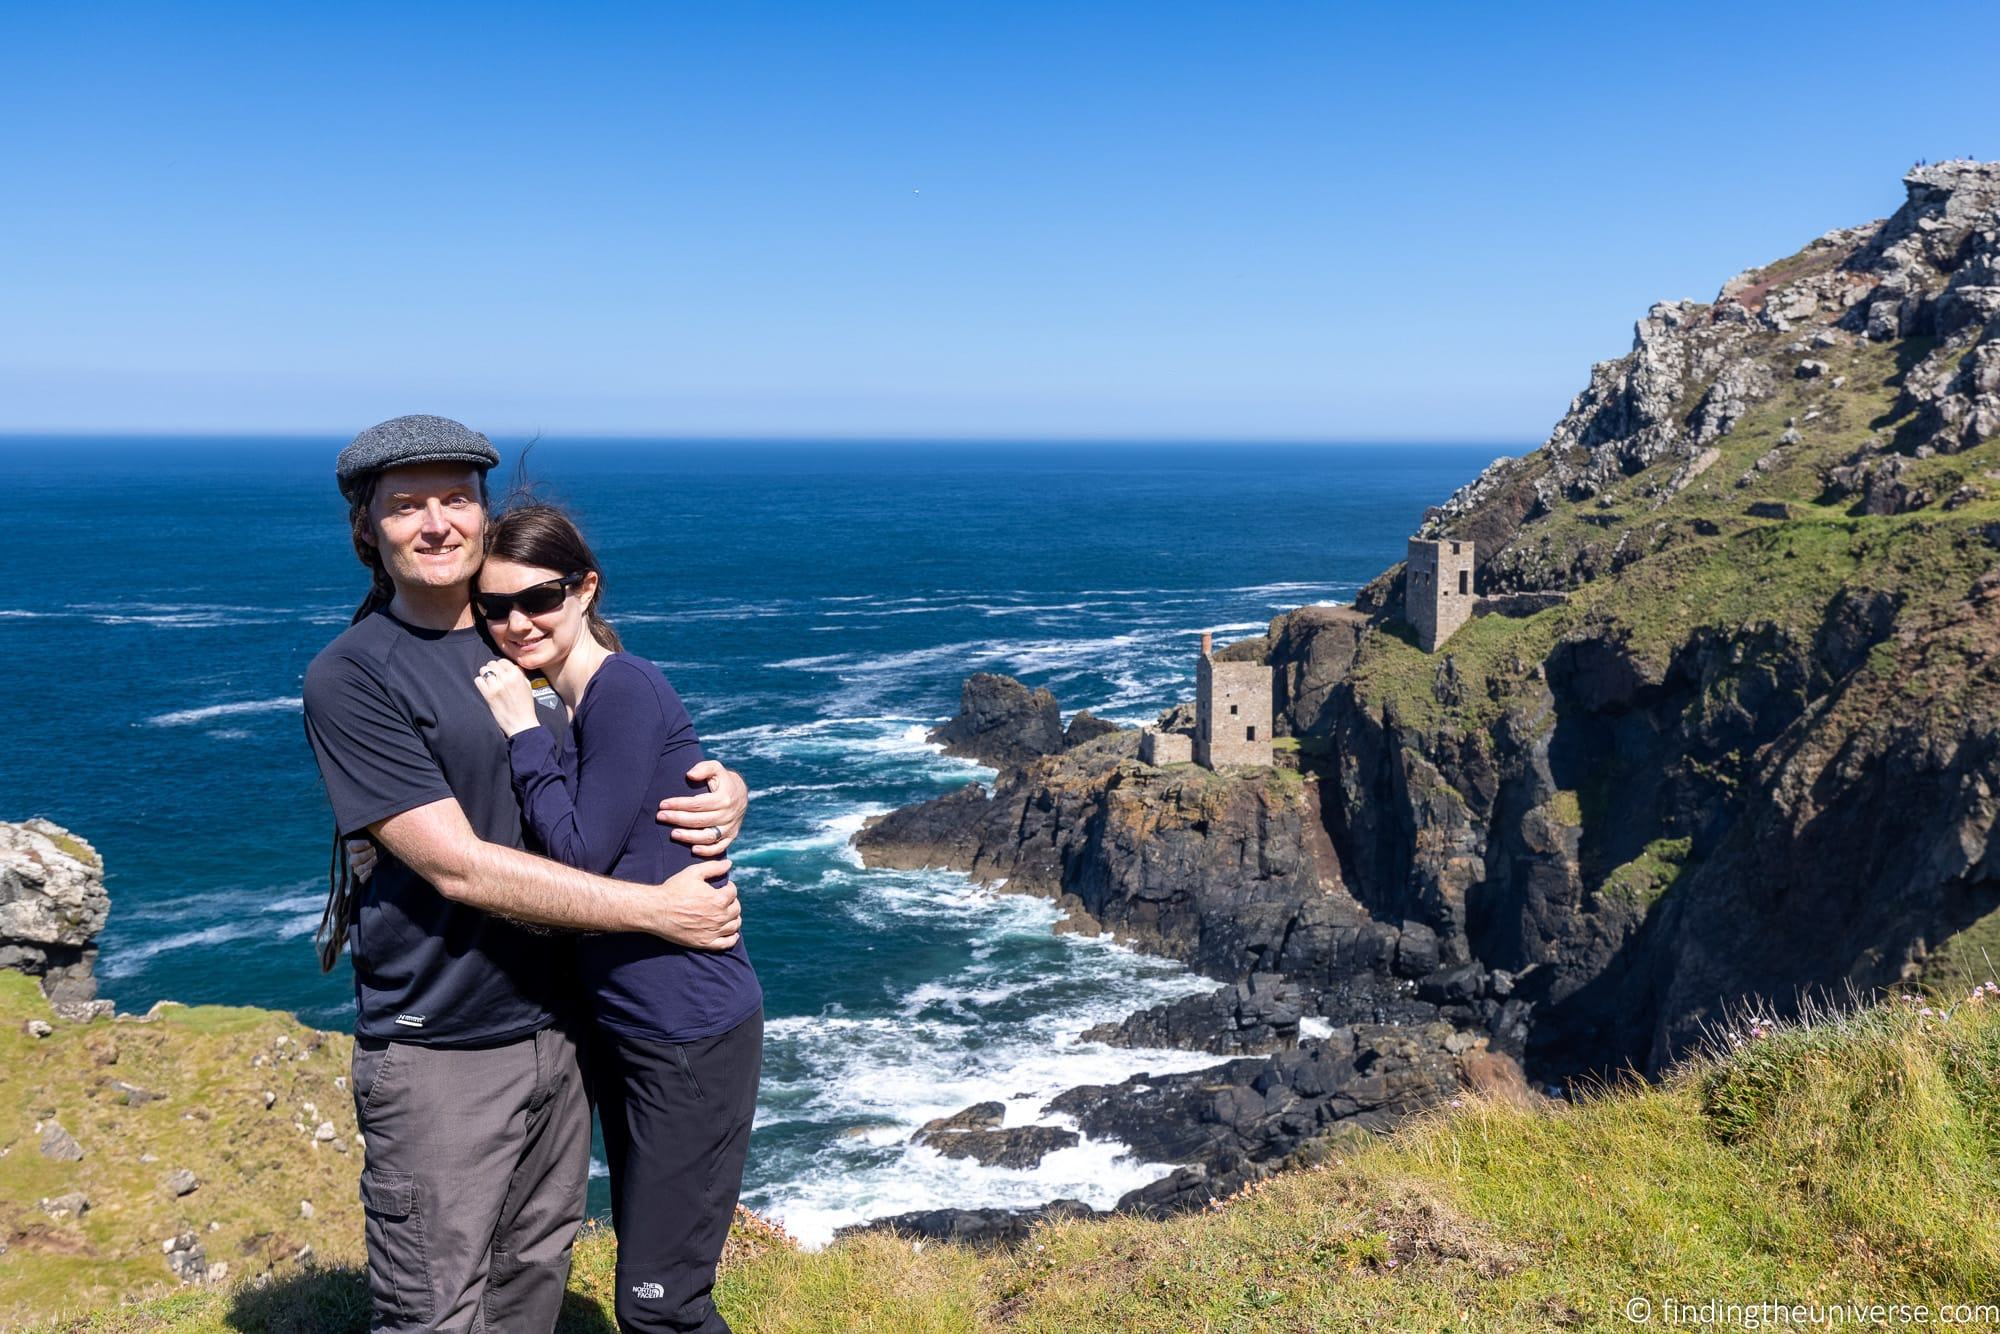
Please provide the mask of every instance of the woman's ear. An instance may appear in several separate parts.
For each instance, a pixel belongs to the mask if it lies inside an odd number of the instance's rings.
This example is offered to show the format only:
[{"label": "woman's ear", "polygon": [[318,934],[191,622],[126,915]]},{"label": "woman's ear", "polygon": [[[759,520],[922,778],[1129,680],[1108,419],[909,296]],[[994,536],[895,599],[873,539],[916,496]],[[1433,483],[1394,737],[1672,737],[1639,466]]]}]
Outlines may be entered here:
[{"label": "woman's ear", "polygon": [[593,609],[600,581],[596,571],[587,571],[578,587],[578,594],[582,611],[587,614]]}]

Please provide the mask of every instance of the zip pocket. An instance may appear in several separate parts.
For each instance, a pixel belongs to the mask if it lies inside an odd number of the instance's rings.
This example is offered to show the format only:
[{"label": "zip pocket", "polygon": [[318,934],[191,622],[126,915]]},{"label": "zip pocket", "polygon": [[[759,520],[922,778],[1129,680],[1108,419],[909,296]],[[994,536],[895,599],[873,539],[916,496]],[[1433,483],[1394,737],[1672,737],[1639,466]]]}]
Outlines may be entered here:
[{"label": "zip pocket", "polygon": [[699,1101],[705,1101],[705,1096],[686,1056],[684,1044],[674,1044],[675,1057],[688,1084]]}]

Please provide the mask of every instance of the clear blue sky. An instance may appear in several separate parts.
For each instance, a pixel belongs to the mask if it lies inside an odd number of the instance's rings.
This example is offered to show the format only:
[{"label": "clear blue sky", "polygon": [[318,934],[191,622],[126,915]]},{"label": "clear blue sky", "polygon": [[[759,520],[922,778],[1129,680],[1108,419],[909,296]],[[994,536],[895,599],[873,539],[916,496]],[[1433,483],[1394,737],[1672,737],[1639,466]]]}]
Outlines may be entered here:
[{"label": "clear blue sky", "polygon": [[2000,28],[1989,5],[1380,5],[1165,4],[69,5],[0,0],[0,430],[350,431],[397,412],[443,411],[495,432],[1538,440],[1652,300],[1709,296],[1736,270],[1786,254],[1823,230],[1888,214],[1914,158],[2000,157]]}]

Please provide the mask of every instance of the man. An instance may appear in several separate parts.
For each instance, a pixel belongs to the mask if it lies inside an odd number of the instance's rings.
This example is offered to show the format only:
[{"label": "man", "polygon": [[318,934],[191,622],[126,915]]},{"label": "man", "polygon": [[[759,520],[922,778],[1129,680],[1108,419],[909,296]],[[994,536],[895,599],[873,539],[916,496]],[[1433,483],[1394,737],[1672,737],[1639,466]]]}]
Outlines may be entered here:
[{"label": "man", "polygon": [[[679,892],[591,875],[524,852],[504,739],[473,679],[491,653],[474,622],[469,593],[481,560],[487,512],[486,473],[499,459],[487,438],[447,418],[411,415],[372,426],[342,451],[335,471],[348,504],[355,547],[375,582],[354,623],[315,658],[304,677],[305,724],[342,836],[368,835],[380,853],[366,884],[338,876],[321,939],[325,967],[350,939],[358,1006],[351,1087],[368,1153],[361,1180],[374,1330],[550,1331],[561,1304],[574,1234],[584,1214],[590,1113],[564,1017],[568,973],[562,937],[521,926],[651,933],[692,948],[725,948],[736,940],[741,915],[722,860],[704,889]],[[708,763],[688,775],[712,791],[661,807],[675,838],[717,854],[736,836],[748,796],[738,776]],[[544,726],[567,732],[560,702],[540,710]]]}]

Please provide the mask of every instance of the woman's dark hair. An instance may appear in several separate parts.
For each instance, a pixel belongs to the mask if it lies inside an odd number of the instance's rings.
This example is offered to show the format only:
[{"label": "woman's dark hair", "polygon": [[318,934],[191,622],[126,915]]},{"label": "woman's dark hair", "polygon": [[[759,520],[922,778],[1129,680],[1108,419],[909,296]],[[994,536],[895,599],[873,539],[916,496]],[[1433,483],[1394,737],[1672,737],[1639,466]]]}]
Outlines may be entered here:
[{"label": "woman's dark hair", "polygon": [[[331,971],[346,943],[357,911],[357,888],[348,863],[344,839],[336,828],[329,865],[329,897],[315,939],[323,971]],[[366,478],[350,502],[349,513],[352,545],[359,561],[370,571],[371,587],[350,621],[356,624],[393,601],[394,586],[386,570],[377,541],[371,509],[380,474]],[[486,471],[479,473],[479,495],[482,512],[491,512]]]},{"label": "woman's dark hair", "polygon": [[622,652],[622,642],[601,614],[605,593],[604,572],[574,521],[559,506],[537,502],[514,506],[502,514],[487,530],[485,557],[549,569],[565,575],[588,572],[597,575],[597,588],[585,615],[587,629],[607,650]]}]

